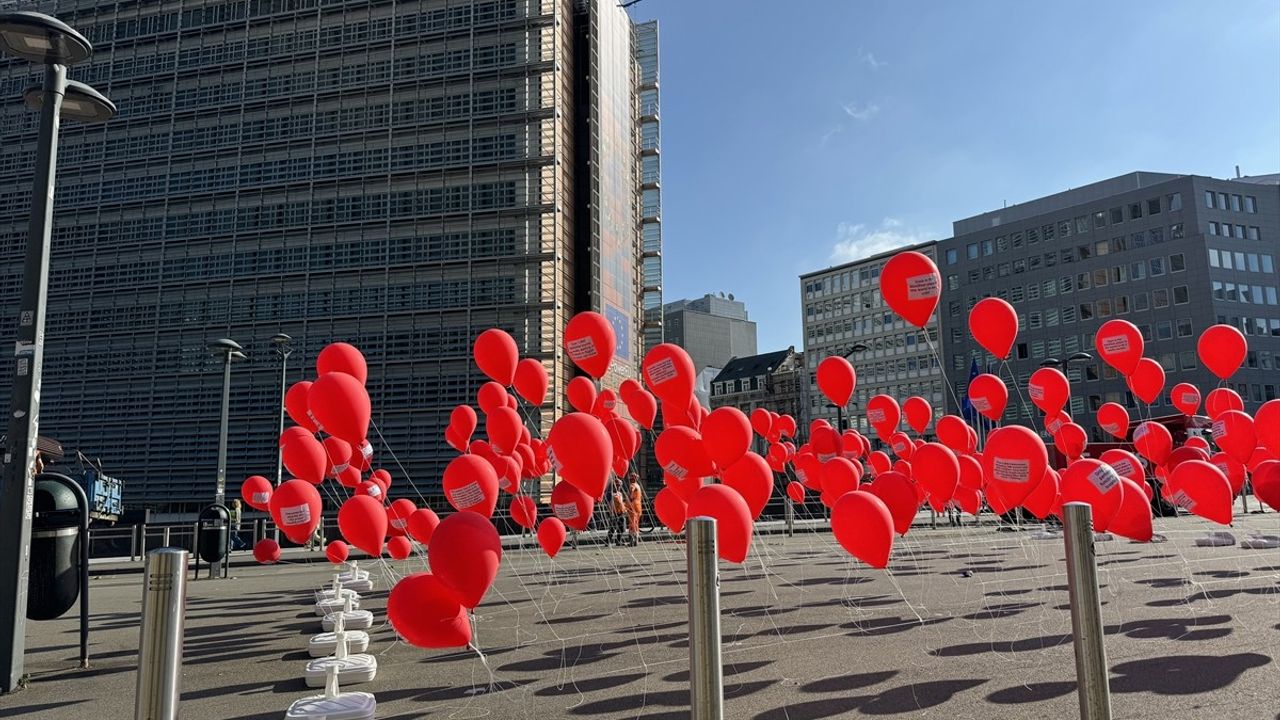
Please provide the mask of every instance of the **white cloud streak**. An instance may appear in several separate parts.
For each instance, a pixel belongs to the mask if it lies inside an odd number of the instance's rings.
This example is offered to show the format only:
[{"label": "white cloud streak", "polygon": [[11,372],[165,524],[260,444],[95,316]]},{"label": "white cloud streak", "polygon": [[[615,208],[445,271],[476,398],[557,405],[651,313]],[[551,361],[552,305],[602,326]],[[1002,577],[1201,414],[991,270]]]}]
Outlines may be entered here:
[{"label": "white cloud streak", "polygon": [[859,47],[858,54],[859,60],[873,70],[877,70],[888,65],[887,61],[877,59],[874,54]]},{"label": "white cloud streak", "polygon": [[880,109],[878,105],[873,103],[860,108],[854,103],[841,104],[841,106],[846,115],[855,120],[862,122],[866,122],[870,120],[878,114]]},{"label": "white cloud streak", "polygon": [[931,236],[917,230],[905,229],[899,219],[886,217],[877,226],[869,227],[862,223],[840,223],[836,231],[836,241],[829,256],[832,263],[839,264],[859,260],[876,254],[926,241]]}]

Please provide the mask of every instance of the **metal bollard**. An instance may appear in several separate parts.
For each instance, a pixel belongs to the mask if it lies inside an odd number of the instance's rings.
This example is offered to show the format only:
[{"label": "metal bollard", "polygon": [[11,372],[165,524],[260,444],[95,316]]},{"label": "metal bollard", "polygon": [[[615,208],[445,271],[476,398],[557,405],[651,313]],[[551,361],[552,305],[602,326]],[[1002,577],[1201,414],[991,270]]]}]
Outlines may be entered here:
[{"label": "metal bollard", "polygon": [[130,555],[129,557],[130,561],[139,556],[137,551],[138,529],[137,524],[130,527]]},{"label": "metal bollard", "polygon": [[708,517],[689,518],[686,528],[689,600],[690,680],[691,720],[723,720],[723,677],[721,644],[718,560],[716,542],[716,520]]},{"label": "metal bollard", "polygon": [[786,533],[788,537],[794,537],[794,521],[795,511],[793,502],[789,497],[785,499],[785,509],[784,513],[786,528]]},{"label": "metal bollard", "polygon": [[164,526],[162,534],[162,547],[170,547],[170,526]]},{"label": "metal bollard", "polygon": [[178,720],[185,612],[186,578],[188,551],[175,548],[160,548],[148,553],[144,573],[144,592],[135,705],[135,720]]},{"label": "metal bollard", "polygon": [[1068,586],[1076,662],[1077,681],[1081,720],[1110,720],[1112,716],[1109,687],[1108,667],[1106,658],[1094,543],[1091,506],[1080,501],[1063,504],[1063,514]]}]

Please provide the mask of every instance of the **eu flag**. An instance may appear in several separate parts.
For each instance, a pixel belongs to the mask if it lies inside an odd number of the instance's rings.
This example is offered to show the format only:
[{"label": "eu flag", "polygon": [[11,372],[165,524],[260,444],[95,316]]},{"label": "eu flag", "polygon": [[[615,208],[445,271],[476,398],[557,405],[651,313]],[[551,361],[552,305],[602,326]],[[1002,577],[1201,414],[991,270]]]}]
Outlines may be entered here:
[{"label": "eu flag", "polygon": [[[962,402],[961,410],[962,416],[968,424],[972,427],[979,414],[972,405],[969,399],[966,385],[966,391],[965,396]],[[978,365],[976,359],[972,359],[968,382],[971,383],[980,374]]]}]

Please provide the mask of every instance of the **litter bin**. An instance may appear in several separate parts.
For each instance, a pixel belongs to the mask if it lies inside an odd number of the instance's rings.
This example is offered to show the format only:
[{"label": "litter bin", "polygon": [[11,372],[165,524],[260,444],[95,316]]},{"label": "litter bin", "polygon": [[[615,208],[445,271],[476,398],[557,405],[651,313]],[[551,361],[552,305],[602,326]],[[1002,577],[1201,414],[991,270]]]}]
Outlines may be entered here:
[{"label": "litter bin", "polygon": [[199,561],[203,560],[211,566],[211,575],[221,563],[224,577],[226,573],[226,563],[223,563],[229,553],[229,526],[230,514],[226,505],[214,504],[203,509],[198,516],[195,534],[196,575],[198,579]]},{"label": "litter bin", "polygon": [[28,586],[27,618],[34,621],[52,620],[61,617],[79,600],[80,604],[81,667],[88,667],[88,542],[89,505],[83,488],[68,476],[59,473],[45,472],[35,477]]}]

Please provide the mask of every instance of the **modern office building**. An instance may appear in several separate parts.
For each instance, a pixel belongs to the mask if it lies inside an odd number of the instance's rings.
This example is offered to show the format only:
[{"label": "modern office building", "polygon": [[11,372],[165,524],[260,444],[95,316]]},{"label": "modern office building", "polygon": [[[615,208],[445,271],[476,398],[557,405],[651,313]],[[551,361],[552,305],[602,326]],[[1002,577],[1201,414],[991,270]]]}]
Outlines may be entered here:
[{"label": "modern office building", "polygon": [[[1250,344],[1246,363],[1228,384],[1239,392],[1249,410],[1277,395],[1276,369],[1280,356],[1280,311],[1276,260],[1280,252],[1280,175],[1225,180],[1201,176],[1135,172],[954,222],[954,236],[937,244],[944,287],[940,307],[946,373],[962,400],[973,362],[1000,373],[1012,387],[1006,420],[1030,425],[1039,412],[1019,399],[1012,382],[1024,389],[1031,373],[1044,364],[1060,364],[1072,382],[1071,416],[1098,440],[1103,438],[1094,413],[1105,401],[1122,403],[1138,418],[1138,404],[1121,377],[1097,357],[1093,337],[1100,324],[1117,317],[1133,322],[1143,333],[1146,355],[1159,361],[1167,373],[1166,394],[1148,412],[1156,416],[1176,413],[1167,391],[1178,382],[1191,382],[1206,392],[1219,383],[1199,362],[1195,345],[1202,330],[1218,322],[1241,328]],[[1007,299],[1018,312],[1021,329],[1007,368],[1000,367],[974,343],[967,329],[968,309],[988,295]],[[1069,360],[1075,353],[1088,353],[1093,359]]]},{"label": "modern office building", "polygon": [[751,356],[757,353],[757,325],[749,319],[745,304],[730,294],[706,294],[698,299],[670,301],[663,308],[665,337],[667,341],[683,348],[689,353],[699,373],[708,368],[723,369],[732,358]]},{"label": "modern office building", "polygon": [[643,312],[644,351],[666,341],[663,329],[661,183],[660,74],[658,28],[656,20],[635,25],[635,39],[639,78],[638,83],[639,100],[641,168],[641,209]]},{"label": "modern office building", "polygon": [[710,405],[712,409],[727,406],[735,407],[749,415],[757,408],[763,408],[781,414],[788,414],[799,421],[806,408],[808,387],[803,354],[790,347],[785,350],[732,359],[710,383]]},{"label": "modern office building", "polygon": [[930,242],[898,249],[806,274],[800,277],[804,335],[804,350],[809,386],[804,427],[814,419],[824,418],[836,425],[838,412],[816,388],[816,368],[822,360],[835,354],[851,359],[857,374],[857,382],[851,408],[845,412],[846,425],[875,439],[864,412],[867,398],[880,394],[890,395],[900,402],[913,395],[921,396],[930,402],[937,417],[944,413],[946,392],[938,356],[939,351],[937,314],[923,330],[905,322],[885,304],[879,289],[879,277],[884,264],[898,251],[913,250],[935,258],[936,243]]},{"label": "modern office building", "polygon": [[[71,72],[117,102],[120,115],[107,125],[63,127],[49,303],[41,432],[100,458],[112,475],[124,478],[127,503],[191,508],[213,499],[222,375],[206,344],[224,336],[242,343],[249,358],[232,372],[229,485],[250,473],[275,474],[280,361],[269,338],[282,331],[295,339],[287,381],[309,378],[317,352],[334,339],[357,344],[369,360],[375,458],[395,475],[394,489],[413,497],[436,495],[443,466],[453,454],[441,437],[452,406],[472,401],[481,379],[470,358],[473,337],[493,325],[511,331],[524,355],[542,359],[552,376],[551,402],[536,415],[546,430],[573,370],[561,347],[564,322],[582,308],[602,312],[618,330],[617,376],[633,376],[648,338],[644,310],[661,304],[647,292],[643,252],[660,258],[660,233],[641,234],[641,213],[658,184],[656,118],[657,90],[656,25],[636,26],[612,0],[415,0],[393,4],[329,0],[246,0],[121,3],[98,0],[44,0],[33,5],[83,31],[97,47],[93,61]],[[36,118],[17,99],[37,79],[31,65],[4,60],[0,70],[0,216],[0,319],[12,328],[27,221]]]}]

